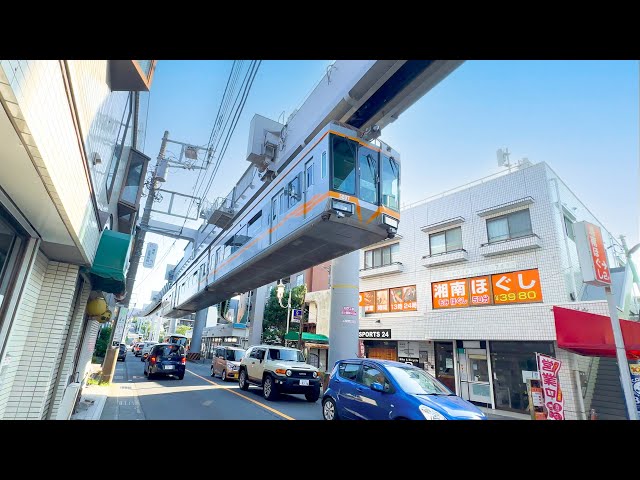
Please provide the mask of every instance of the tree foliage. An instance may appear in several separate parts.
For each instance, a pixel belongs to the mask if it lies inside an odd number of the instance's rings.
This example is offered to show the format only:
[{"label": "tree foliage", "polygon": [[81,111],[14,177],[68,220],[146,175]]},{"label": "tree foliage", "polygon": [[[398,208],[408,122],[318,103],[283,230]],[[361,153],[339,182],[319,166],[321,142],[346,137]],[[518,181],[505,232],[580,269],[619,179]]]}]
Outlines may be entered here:
[{"label": "tree foliage", "polygon": [[176,333],[180,335],[186,335],[186,333],[191,327],[187,325],[179,325],[176,329]]},{"label": "tree foliage", "polygon": [[107,347],[109,343],[111,336],[112,327],[110,325],[104,327],[100,330],[98,339],[97,339],[95,348],[94,352],[94,356],[99,357],[104,357],[106,354]]},{"label": "tree foliage", "polygon": [[[277,297],[277,289],[273,288],[271,292],[265,308],[263,320],[263,343],[284,345],[284,336],[286,332],[287,316],[288,291],[285,291],[282,301],[285,308],[280,307]],[[304,303],[305,286],[298,286],[291,289],[291,309],[301,309]],[[298,325],[297,323],[290,324],[290,330],[294,325],[294,330]],[[307,312],[303,312],[304,317]]]}]

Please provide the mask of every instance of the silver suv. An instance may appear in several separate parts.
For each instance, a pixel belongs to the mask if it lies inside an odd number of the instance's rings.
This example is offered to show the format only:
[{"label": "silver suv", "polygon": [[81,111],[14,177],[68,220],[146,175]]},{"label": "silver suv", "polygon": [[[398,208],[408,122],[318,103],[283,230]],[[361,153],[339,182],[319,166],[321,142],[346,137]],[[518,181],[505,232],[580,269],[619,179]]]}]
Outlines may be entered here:
[{"label": "silver suv", "polygon": [[299,350],[287,347],[270,345],[257,345],[249,348],[240,362],[239,373],[239,388],[246,391],[251,383],[262,387],[264,398],[268,400],[273,400],[281,393],[293,393],[304,394],[308,402],[316,402],[320,394],[320,380],[317,368],[307,363],[303,353]]}]

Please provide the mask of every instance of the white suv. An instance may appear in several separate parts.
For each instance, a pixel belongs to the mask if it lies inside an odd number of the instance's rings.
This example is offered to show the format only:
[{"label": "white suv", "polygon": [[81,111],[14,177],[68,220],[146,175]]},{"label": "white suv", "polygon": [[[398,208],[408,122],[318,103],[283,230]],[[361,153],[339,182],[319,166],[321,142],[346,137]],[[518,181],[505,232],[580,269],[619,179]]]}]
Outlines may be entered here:
[{"label": "white suv", "polygon": [[303,354],[300,350],[288,347],[269,345],[257,345],[249,348],[240,362],[239,373],[239,388],[246,391],[251,383],[262,387],[265,400],[274,400],[280,393],[295,393],[304,394],[308,402],[316,402],[320,394],[320,380],[317,368],[307,363]]}]

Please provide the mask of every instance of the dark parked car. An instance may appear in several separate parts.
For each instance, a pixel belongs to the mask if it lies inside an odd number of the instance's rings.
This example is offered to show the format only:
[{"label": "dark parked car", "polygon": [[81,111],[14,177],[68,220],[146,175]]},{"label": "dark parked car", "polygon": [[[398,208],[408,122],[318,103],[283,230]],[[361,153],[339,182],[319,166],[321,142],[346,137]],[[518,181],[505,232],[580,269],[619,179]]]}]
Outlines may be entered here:
[{"label": "dark parked car", "polygon": [[322,398],[323,417],[327,420],[350,419],[376,420],[486,420],[485,414],[471,403],[457,396],[432,376],[420,368],[394,361],[371,359],[351,359],[337,361],[331,374],[328,387]]},{"label": "dark parked car", "polygon": [[120,361],[125,361],[127,352],[127,349],[126,344],[122,343],[119,346],[119,350],[117,360]]},{"label": "dark parked car", "polygon": [[180,345],[164,343],[159,343],[152,347],[148,356],[145,361],[144,370],[144,375],[151,379],[157,376],[164,376],[171,375],[176,376],[180,379],[183,379],[186,367],[186,358],[185,349]]}]

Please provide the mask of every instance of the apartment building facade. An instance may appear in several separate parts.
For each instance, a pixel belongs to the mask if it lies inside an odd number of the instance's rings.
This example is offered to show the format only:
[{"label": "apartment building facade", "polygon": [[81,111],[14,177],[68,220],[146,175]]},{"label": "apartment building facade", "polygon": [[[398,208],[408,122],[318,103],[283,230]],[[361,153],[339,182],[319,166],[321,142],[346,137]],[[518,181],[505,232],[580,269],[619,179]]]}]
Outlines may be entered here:
[{"label": "apartment building facade", "polygon": [[142,153],[145,137],[148,94],[156,62],[149,60],[90,61],[38,60],[0,60],[0,314],[0,419],[68,419],[71,413],[93,351],[99,327],[99,317],[87,315],[88,301],[103,297],[117,318],[117,300],[122,298],[141,194],[149,158]]},{"label": "apartment building facade", "polygon": [[588,382],[593,360],[557,347],[552,306],[558,306],[608,316],[605,300],[591,300],[583,283],[577,255],[573,225],[582,219],[601,227],[610,267],[621,266],[617,241],[546,163],[540,163],[509,173],[487,178],[403,209],[397,237],[362,250],[360,254],[360,336],[362,352],[365,356],[410,362],[426,369],[459,395],[481,406],[526,415],[530,414],[527,379],[537,378],[536,352],[554,356],[563,362],[559,377],[564,396],[566,419],[585,419],[588,408]]}]

